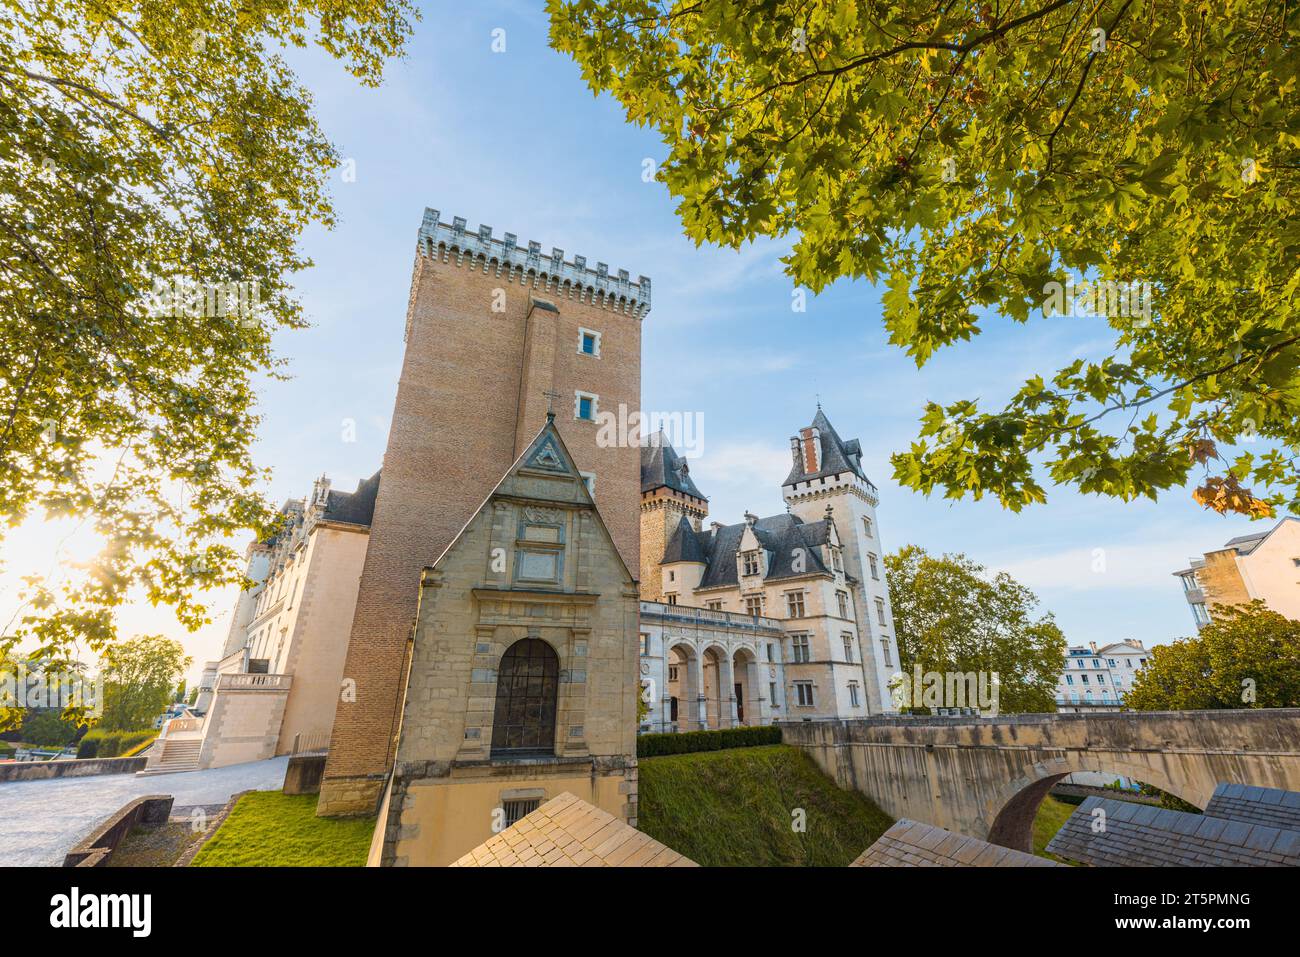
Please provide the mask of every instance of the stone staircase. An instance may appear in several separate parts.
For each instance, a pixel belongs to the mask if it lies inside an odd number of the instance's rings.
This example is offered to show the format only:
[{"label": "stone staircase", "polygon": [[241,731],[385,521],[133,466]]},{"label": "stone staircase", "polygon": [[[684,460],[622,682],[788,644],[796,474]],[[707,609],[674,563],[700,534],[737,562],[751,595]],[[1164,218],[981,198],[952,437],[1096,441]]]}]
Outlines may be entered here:
[{"label": "stone staircase", "polygon": [[156,756],[151,754],[149,763],[145,770],[137,772],[137,776],[144,776],[197,770],[201,747],[203,743],[202,738],[174,739],[164,738],[154,746],[160,749]]}]

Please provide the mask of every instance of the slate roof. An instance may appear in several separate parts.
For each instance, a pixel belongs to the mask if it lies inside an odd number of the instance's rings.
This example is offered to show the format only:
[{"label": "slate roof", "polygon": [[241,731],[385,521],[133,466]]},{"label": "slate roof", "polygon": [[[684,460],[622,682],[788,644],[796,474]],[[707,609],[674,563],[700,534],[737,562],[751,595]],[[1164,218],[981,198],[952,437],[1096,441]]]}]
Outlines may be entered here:
[{"label": "slate roof", "polygon": [[869,482],[861,466],[861,447],[858,439],[842,440],[819,406],[811,427],[819,429],[821,450],[819,470],[811,473],[805,472],[802,456],[795,462],[789,475],[782,485],[788,485],[821,477],[827,477],[848,471]]},{"label": "slate roof", "polygon": [[693,867],[695,863],[607,812],[566,792],[543,804],[510,827],[503,830],[453,863],[452,867],[556,866]]},{"label": "slate roof", "polygon": [[1266,530],[1235,537],[1226,542],[1223,548],[1235,548],[1240,554],[1248,554],[1287,522],[1292,521],[1300,521],[1300,518],[1293,516],[1285,516],[1272,527]]},{"label": "slate roof", "polygon": [[1205,815],[1267,825],[1300,832],[1300,792],[1271,788],[1222,783],[1216,789],[1205,809]]},{"label": "slate roof", "polygon": [[708,501],[691,479],[686,459],[678,455],[669,443],[661,428],[660,431],[649,436],[641,447],[641,489],[643,493],[666,487]]},{"label": "slate roof", "polygon": [[685,562],[707,563],[707,554],[703,545],[688,519],[683,516],[674,530],[666,546],[662,563]]},{"label": "slate roof", "polygon": [[1050,860],[949,831],[938,827],[901,818],[871,846],[848,866],[855,867],[1052,867],[1063,866]]},{"label": "slate roof", "polygon": [[359,482],[356,490],[350,493],[331,489],[328,494],[328,500],[322,516],[325,520],[368,527],[371,525],[380,481],[381,471],[377,471],[374,475]]},{"label": "slate roof", "polygon": [[[1300,866],[1300,832],[1261,824],[1147,806],[1106,798],[1088,797],[1078,807],[1045,848],[1052,854],[1095,866]],[[1093,810],[1100,808],[1105,812],[1104,829],[1093,832]]]},{"label": "slate roof", "polygon": [[[769,564],[765,582],[828,572],[816,548],[828,542],[829,523],[824,520],[807,524],[791,513],[757,519],[753,527],[755,535],[769,554]],[[747,522],[712,528],[708,531],[695,532],[688,522],[682,520],[670,539],[661,562],[680,561],[702,561],[707,565],[698,588],[706,588],[738,585],[737,555]],[[794,571],[795,548],[804,549],[804,571]],[[697,556],[685,558],[681,555]]]}]

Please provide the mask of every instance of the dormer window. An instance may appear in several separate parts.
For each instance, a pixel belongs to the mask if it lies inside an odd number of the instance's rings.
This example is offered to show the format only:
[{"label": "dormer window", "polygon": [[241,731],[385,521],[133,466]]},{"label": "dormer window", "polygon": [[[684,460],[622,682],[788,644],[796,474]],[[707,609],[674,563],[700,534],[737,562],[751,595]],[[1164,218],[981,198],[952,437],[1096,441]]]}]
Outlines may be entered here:
[{"label": "dormer window", "polygon": [[743,568],[743,575],[747,577],[752,576],[757,576],[759,573],[759,557],[757,551],[749,551],[742,554]]},{"label": "dormer window", "polygon": [[843,563],[840,549],[831,546],[829,550],[830,550],[833,568],[836,573],[843,573]]}]

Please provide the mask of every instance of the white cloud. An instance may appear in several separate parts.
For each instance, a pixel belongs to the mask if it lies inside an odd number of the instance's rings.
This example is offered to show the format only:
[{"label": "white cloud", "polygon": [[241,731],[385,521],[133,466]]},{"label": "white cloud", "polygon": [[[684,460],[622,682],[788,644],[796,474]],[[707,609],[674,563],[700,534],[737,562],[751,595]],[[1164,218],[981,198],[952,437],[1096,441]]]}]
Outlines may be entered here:
[{"label": "white cloud", "polygon": [[1096,591],[1170,589],[1178,587],[1172,573],[1186,566],[1189,556],[1200,554],[1206,546],[1203,537],[1143,542],[1139,544],[1108,544],[1100,541],[1094,546],[1074,548],[1001,562],[989,562],[993,571],[1005,571],[1021,583],[1035,590]]},{"label": "white cloud", "polygon": [[702,481],[712,485],[743,486],[767,491],[779,486],[789,472],[791,461],[789,448],[764,442],[730,442],[704,445],[704,455],[691,463],[692,475],[698,482]]}]

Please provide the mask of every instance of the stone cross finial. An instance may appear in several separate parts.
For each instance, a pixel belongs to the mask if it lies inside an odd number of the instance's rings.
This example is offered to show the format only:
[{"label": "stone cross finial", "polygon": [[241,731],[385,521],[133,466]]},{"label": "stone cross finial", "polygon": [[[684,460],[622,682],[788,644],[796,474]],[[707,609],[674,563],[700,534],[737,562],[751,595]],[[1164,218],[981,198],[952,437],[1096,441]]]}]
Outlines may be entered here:
[{"label": "stone cross finial", "polygon": [[553,390],[544,390],[541,394],[548,398],[548,406],[547,413],[548,417],[553,419],[554,415],[553,406],[553,400],[563,398],[563,394]]}]

